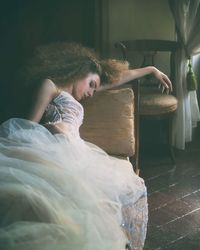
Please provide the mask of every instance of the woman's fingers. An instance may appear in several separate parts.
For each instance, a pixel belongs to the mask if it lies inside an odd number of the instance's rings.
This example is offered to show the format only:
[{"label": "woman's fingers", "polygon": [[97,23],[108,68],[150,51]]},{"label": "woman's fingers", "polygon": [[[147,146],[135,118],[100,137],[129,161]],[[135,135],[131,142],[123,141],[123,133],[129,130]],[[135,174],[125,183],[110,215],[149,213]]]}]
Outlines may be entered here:
[{"label": "woman's fingers", "polygon": [[170,80],[167,75],[163,74],[163,79],[162,77],[164,85],[168,88],[171,93],[173,91],[172,84]]},{"label": "woman's fingers", "polygon": [[165,93],[169,93],[169,88],[166,88],[161,82],[158,87],[161,91],[162,93],[167,92]]},{"label": "woman's fingers", "polygon": [[160,81],[159,88],[160,88],[162,93],[165,92],[168,94],[170,91],[171,93],[173,89],[172,88],[172,84],[170,80],[167,75],[166,75],[160,71],[157,71],[156,78]]}]

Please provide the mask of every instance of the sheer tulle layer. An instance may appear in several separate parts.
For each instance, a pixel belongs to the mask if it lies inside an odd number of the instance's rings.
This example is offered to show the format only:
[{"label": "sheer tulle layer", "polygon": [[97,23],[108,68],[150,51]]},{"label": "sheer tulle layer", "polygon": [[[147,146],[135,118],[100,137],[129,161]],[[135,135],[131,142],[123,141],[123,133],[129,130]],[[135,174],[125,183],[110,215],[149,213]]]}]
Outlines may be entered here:
[{"label": "sheer tulle layer", "polygon": [[1,223],[0,236],[0,249],[38,249],[57,249],[66,249],[70,250],[80,249],[84,250],[95,249],[124,249],[127,238],[123,228],[131,224],[123,214],[123,209],[135,204],[144,198],[144,202],[137,211],[142,210],[140,222],[140,231],[137,236],[138,248],[144,243],[147,219],[146,196],[146,191],[143,181],[134,174],[128,162],[110,157],[103,151],[94,145],[72,137],[59,134],[53,135],[41,125],[21,119],[12,119],[2,124],[0,128],[0,218]]}]

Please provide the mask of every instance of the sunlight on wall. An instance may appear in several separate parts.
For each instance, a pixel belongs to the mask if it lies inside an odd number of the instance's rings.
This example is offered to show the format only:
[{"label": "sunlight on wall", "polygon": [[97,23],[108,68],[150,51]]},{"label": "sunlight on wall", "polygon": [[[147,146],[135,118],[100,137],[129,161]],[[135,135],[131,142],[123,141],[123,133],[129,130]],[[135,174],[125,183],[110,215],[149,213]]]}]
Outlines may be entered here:
[{"label": "sunlight on wall", "polygon": [[200,78],[200,74],[199,70],[200,66],[200,55],[199,54],[192,57],[192,62],[193,68],[197,77],[198,77],[198,80]]},{"label": "sunlight on wall", "polygon": [[200,54],[193,56],[192,59],[193,70],[194,70],[197,80],[198,88],[197,90],[199,103],[200,103]]}]

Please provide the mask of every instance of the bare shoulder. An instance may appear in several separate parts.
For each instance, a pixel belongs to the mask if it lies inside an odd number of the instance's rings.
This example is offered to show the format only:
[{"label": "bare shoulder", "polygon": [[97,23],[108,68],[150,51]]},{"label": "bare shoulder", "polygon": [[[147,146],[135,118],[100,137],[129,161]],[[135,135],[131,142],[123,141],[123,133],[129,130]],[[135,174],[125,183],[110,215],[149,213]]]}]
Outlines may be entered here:
[{"label": "bare shoulder", "polygon": [[34,99],[34,103],[33,104],[29,116],[28,114],[28,119],[29,119],[35,122],[39,122],[40,121],[45,110],[47,106],[51,101],[57,94],[57,88],[55,84],[50,79],[46,79],[42,81],[39,89],[38,90]]},{"label": "bare shoulder", "polygon": [[57,95],[58,91],[57,87],[53,81],[49,79],[44,79],[46,80],[43,80],[41,84],[41,88],[40,91],[47,94],[47,95],[52,97],[52,98]]}]

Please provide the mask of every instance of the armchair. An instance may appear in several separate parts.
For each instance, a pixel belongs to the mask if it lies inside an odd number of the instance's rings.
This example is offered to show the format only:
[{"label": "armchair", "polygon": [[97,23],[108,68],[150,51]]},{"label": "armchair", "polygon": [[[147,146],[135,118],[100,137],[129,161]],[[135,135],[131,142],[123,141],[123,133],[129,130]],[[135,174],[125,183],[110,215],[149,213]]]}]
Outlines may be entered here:
[{"label": "armchair", "polygon": [[[174,163],[175,159],[171,143],[171,133],[172,119],[175,112],[177,108],[178,101],[174,94],[169,94],[163,93],[157,88],[158,84],[150,75],[140,80],[138,87],[139,108],[140,126],[147,122],[152,121],[158,121],[167,126],[167,130],[160,129],[164,135],[166,143],[168,146],[172,163]],[[169,55],[169,60],[170,78],[173,84],[175,73],[174,68],[175,53],[181,45],[175,41],[161,40],[129,40],[115,43],[115,47],[121,51],[123,59],[129,61],[133,65],[137,60],[141,62],[136,67],[142,67],[150,65],[155,65],[156,56],[160,56],[164,53]]]}]

